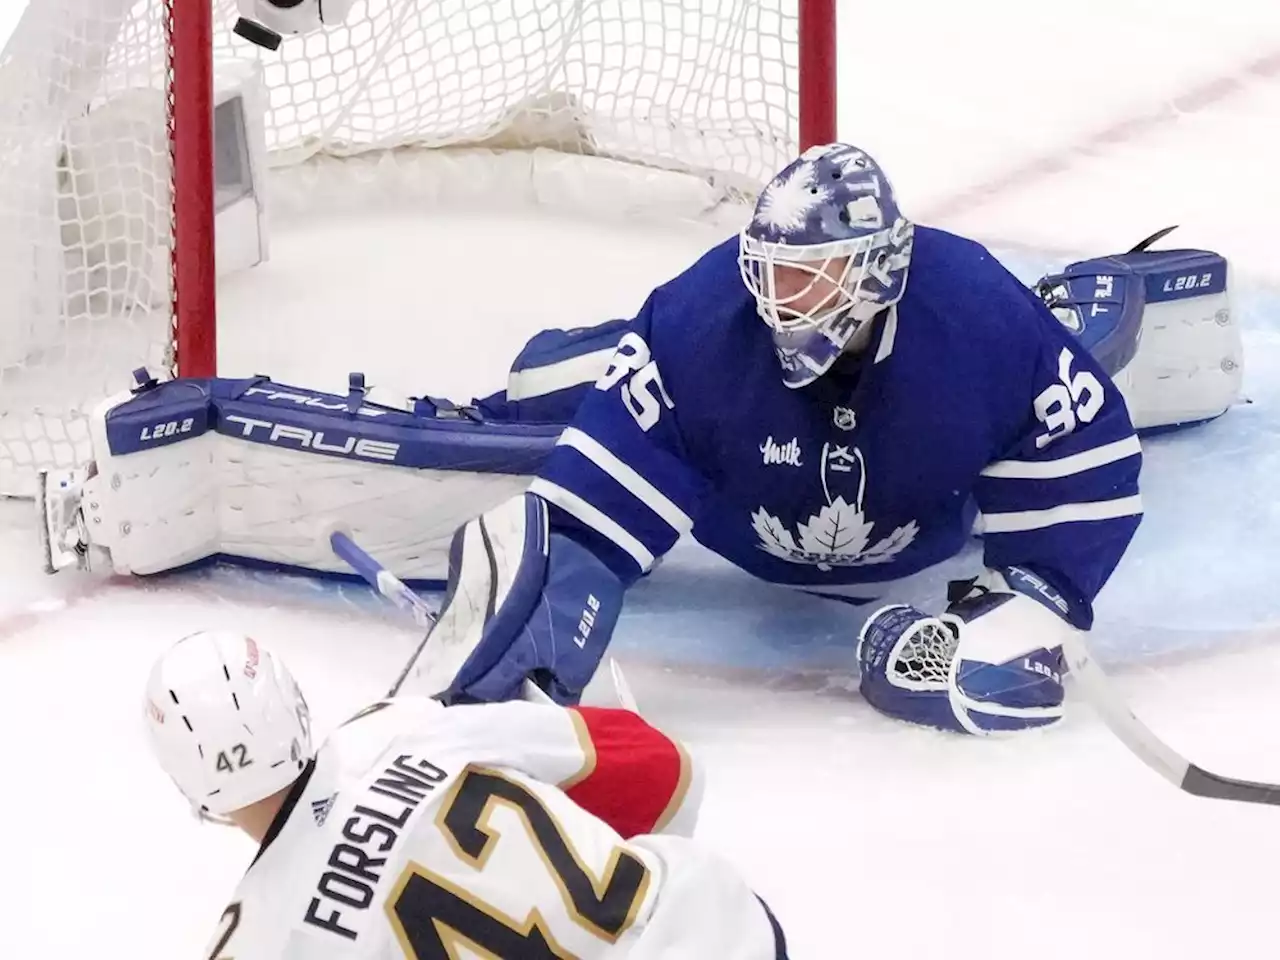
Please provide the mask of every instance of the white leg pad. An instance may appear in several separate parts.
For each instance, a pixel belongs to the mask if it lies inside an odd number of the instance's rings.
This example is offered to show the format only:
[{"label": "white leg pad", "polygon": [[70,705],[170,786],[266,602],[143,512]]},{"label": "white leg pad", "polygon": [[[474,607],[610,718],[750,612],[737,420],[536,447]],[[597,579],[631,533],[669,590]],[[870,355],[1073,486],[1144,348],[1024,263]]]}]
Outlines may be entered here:
[{"label": "white leg pad", "polygon": [[551,447],[559,430],[447,421],[368,405],[350,413],[348,399],[264,383],[231,397],[203,396],[201,384],[228,384],[232,381],[175,381],[136,397],[126,393],[102,403],[92,418],[91,433],[97,473],[82,486],[83,519],[92,547],[109,554],[111,569],[122,574],[151,574],[218,556],[320,572],[351,573],[329,547],[330,533],[340,528],[404,580],[445,580],[450,537],[461,524],[524,490],[539,457]]}]

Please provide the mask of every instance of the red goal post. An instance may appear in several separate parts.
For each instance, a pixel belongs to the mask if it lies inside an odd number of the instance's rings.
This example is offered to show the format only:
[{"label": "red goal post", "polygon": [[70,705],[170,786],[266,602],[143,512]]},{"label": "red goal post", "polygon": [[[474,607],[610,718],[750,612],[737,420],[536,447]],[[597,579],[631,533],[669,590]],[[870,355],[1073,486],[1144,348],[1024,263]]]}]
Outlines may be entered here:
[{"label": "red goal post", "polygon": [[[0,494],[28,494],[35,469],[82,464],[89,454],[86,416],[100,399],[127,386],[132,368],[203,377],[217,371],[217,286],[235,184],[225,168],[251,160],[274,179],[315,164],[384,158],[394,167],[417,155],[477,146],[504,153],[551,149],[696,177],[745,199],[803,145],[835,139],[836,0],[358,0],[344,24],[263,50],[231,32],[238,16],[234,0],[32,0],[0,58],[0,341]],[[261,156],[223,157],[214,117],[234,84],[260,92]]]}]

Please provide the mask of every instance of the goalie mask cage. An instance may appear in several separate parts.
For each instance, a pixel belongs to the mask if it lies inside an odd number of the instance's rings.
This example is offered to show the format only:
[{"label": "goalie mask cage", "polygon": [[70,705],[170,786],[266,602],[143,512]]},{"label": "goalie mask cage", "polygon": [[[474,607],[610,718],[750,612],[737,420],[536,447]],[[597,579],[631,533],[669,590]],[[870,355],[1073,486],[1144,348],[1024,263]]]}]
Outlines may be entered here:
[{"label": "goalie mask cage", "polygon": [[225,65],[255,75],[265,88],[266,202],[273,205],[273,183],[293,172],[290,204],[307,207],[295,188],[308,165],[359,162],[369,169],[410,168],[412,157],[478,145],[495,154],[543,149],[596,156],[642,169],[676,171],[746,198],[804,145],[835,139],[835,0],[358,0],[343,25],[286,40],[272,53],[235,34],[236,0],[31,0],[0,61],[0,495],[30,495],[36,469],[81,466],[91,456],[86,416],[100,400],[127,387],[137,366],[163,374],[210,376],[216,369],[214,75]]}]

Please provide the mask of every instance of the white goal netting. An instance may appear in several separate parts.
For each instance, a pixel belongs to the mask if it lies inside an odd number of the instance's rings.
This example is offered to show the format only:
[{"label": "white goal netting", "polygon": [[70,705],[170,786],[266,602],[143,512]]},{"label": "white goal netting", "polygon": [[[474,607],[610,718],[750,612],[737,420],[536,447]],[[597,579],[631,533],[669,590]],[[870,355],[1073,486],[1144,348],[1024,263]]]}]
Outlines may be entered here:
[{"label": "white goal netting", "polygon": [[[727,192],[747,193],[794,154],[797,138],[798,0],[367,0],[356,5],[344,26],[285,42],[276,53],[259,49],[230,31],[237,18],[234,0],[213,0],[213,65],[257,63],[265,80],[267,165],[275,171],[360,156],[362,178],[407,166],[412,155],[470,143],[510,151],[536,147],[589,154],[695,175]],[[128,385],[131,370],[144,364],[157,371],[173,367],[171,140],[166,107],[172,15],[190,15],[181,0],[32,0],[0,59],[0,494],[28,493],[36,467],[81,464],[89,454],[84,416],[98,400]]]}]

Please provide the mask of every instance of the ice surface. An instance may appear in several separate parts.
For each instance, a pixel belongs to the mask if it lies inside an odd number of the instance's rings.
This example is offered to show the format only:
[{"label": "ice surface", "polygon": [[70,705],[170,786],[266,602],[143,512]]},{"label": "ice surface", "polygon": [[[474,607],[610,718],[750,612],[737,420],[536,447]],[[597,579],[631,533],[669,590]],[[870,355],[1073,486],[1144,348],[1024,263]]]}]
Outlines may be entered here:
[{"label": "ice surface", "polygon": [[[871,147],[894,172],[907,204],[992,241],[1028,280],[1068,257],[1117,250],[1167,222],[1183,222],[1179,242],[1222,248],[1241,268],[1248,404],[1201,428],[1146,443],[1146,523],[1101,601],[1094,643],[1139,712],[1178,747],[1219,772],[1280,780],[1280,590],[1280,269],[1274,237],[1277,77],[1266,65],[1280,48],[1280,13],[1256,5],[1206,12],[1200,0],[1161,3],[1157,19],[1140,0],[1044,7],[991,0],[943,8],[920,1],[842,8],[843,135]],[[740,863],[787,928],[794,958],[1177,958],[1263,955],[1271,949],[1280,812],[1187,798],[1140,766],[1079,702],[1053,732],[985,743],[912,729],[878,716],[854,695],[848,609],[756,583],[684,544],[633,595],[615,644],[646,714],[689,740],[711,775],[701,834]],[[198,957],[252,848],[225,830],[197,826],[144,751],[137,698],[153,655],[182,633],[218,625],[246,630],[282,649],[306,689],[321,731],[385,689],[416,642],[415,631],[361,589],[218,570],[141,583],[39,572],[29,504],[0,502],[0,812],[8,852],[0,893],[0,956],[74,960],[104,953],[142,960]],[[509,218],[390,215],[275,232],[272,263],[223,286],[223,367],[334,388],[355,364],[389,387],[457,396],[495,389],[517,344],[543,324],[574,325],[626,312],[715,237],[709,230],[581,224],[515,212]],[[1079,34],[1082,51],[1055,61],[1054,49]],[[936,574],[937,584],[977,558],[972,552]]]}]

